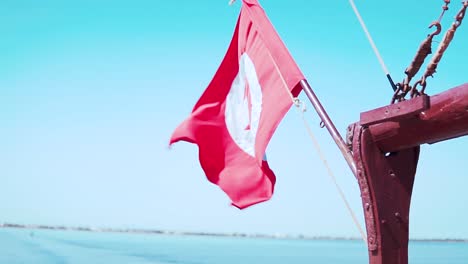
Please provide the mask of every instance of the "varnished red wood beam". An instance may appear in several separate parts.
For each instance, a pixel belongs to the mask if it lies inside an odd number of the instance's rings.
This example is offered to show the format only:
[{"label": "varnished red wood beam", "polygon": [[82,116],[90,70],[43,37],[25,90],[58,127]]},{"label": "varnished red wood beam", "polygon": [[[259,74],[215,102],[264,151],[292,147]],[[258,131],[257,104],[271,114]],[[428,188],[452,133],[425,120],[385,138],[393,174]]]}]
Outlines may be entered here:
[{"label": "varnished red wood beam", "polygon": [[[430,97],[429,102],[429,108],[412,116],[404,115],[400,118],[389,121],[385,121],[384,116],[381,117],[383,122],[369,126],[369,130],[376,145],[383,152],[394,152],[428,143],[433,143],[466,135],[468,135],[468,83],[464,84],[441,93]],[[380,114],[377,108],[375,114]],[[407,104],[409,101],[401,103]]]}]

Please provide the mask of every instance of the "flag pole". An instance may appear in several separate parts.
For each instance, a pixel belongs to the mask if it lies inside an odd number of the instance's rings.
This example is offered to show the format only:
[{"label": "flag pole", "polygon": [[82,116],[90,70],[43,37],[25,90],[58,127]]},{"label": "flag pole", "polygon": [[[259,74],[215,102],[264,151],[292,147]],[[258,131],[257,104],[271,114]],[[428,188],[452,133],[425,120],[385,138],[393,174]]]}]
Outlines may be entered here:
[{"label": "flag pole", "polygon": [[307,81],[304,79],[300,81],[300,85],[318,114],[331,136],[340,150],[348,165],[355,176],[357,177],[357,173],[356,166],[355,162],[353,158],[351,149],[347,146],[342,137],[331,120]]}]

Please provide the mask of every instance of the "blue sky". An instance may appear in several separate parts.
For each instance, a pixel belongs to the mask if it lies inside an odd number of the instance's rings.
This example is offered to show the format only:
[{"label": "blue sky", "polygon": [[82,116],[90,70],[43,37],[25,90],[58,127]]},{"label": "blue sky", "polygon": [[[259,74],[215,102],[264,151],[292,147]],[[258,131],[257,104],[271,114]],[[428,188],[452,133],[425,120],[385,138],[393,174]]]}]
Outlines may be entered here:
[{"label": "blue sky", "polygon": [[[168,149],[168,140],[174,128],[186,117],[212,77],[223,57],[231,38],[240,7],[240,1],[229,7],[226,1],[82,1],[78,4],[47,0],[43,1],[1,1],[0,6],[0,179],[0,221],[26,223],[149,228],[193,231],[302,234],[358,237],[359,235],[317,155],[296,111],[290,111],[279,127],[268,148],[269,163],[278,177],[275,194],[271,201],[241,211],[231,206],[224,193],[206,180],[199,165],[196,145],[179,143]],[[347,1],[263,1],[262,5],[341,133],[359,118],[359,113],[389,103],[392,93],[376,59]],[[468,238],[467,157],[464,153],[468,144],[467,137],[423,147],[412,199],[410,235],[415,238],[450,237]],[[423,38],[430,32],[427,27],[440,13],[443,1],[396,1],[360,1],[356,2],[395,80],[399,81]],[[464,22],[440,64],[435,78],[429,80],[427,93],[434,94],[466,82],[466,67],[461,66],[468,56],[468,26]],[[318,126],[319,120],[310,106],[307,117],[354,210],[363,222],[358,185],[327,132]],[[461,4],[454,0],[444,19],[444,30],[448,27]]]}]

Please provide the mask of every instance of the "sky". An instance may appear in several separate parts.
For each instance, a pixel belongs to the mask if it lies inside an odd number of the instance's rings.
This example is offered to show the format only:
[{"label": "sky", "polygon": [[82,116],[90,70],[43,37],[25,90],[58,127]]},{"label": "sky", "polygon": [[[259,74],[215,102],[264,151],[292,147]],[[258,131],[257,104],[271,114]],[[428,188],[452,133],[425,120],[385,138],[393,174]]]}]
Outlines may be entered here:
[{"label": "sky", "polygon": [[[167,230],[360,237],[307,134],[299,114],[292,108],[280,124],[267,149],[269,163],[278,179],[272,200],[241,211],[231,205],[226,195],[216,186],[207,181],[199,164],[197,146],[183,142],[167,148],[171,133],[187,116],[216,71],[230,42],[242,1],[229,6],[226,0],[188,1],[129,1],[115,0],[67,2],[57,0],[33,1],[3,0],[0,6],[0,222],[78,226],[150,228]],[[340,132],[344,134],[348,125],[358,120],[358,113],[389,104],[392,92],[348,1],[262,0],[262,4],[267,14]],[[464,137],[432,145],[422,145],[411,208],[410,238],[468,238],[467,154],[468,138]],[[439,16],[443,1],[398,0],[382,1],[355,1],[395,81],[401,80],[420,43],[431,30],[426,27]],[[428,80],[427,92],[432,95],[467,82],[464,63],[468,55],[468,26],[466,21],[460,28],[443,58],[433,79]],[[319,127],[319,119],[309,104],[306,116],[337,178],[360,222],[364,224],[358,184],[326,130]],[[453,1],[443,20],[444,32],[460,7],[459,1]]]}]

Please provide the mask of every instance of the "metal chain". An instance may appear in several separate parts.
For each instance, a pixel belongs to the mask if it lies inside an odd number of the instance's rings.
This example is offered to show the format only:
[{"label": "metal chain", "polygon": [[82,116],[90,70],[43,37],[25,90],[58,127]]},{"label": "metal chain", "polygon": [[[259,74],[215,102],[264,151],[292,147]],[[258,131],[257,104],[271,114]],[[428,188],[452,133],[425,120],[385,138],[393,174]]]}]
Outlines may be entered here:
[{"label": "metal chain", "polygon": [[450,0],[444,0],[445,4],[442,8],[442,12],[437,21],[431,23],[429,28],[436,27],[435,31],[427,36],[425,40],[421,43],[415,56],[409,66],[405,69],[406,78],[402,82],[397,84],[397,89],[394,94],[392,98],[392,103],[404,100],[408,92],[414,88],[410,84],[413,77],[417,74],[428,55],[432,53],[432,41],[435,36],[440,34],[442,28],[440,22],[446,10],[448,10],[448,5],[450,4]]},{"label": "metal chain", "polygon": [[433,22],[429,28],[436,26],[436,31],[428,35],[426,39],[422,42],[413,60],[409,66],[405,69],[406,78],[402,82],[397,84],[397,89],[394,94],[392,99],[392,103],[403,100],[407,94],[412,88],[410,85],[411,80],[417,73],[420,69],[428,55],[432,53],[432,45],[433,37],[441,33],[441,24],[438,22]]},{"label": "metal chain", "polygon": [[427,85],[427,77],[432,76],[436,71],[438,64],[453,38],[457,29],[461,24],[465,15],[468,5],[468,0],[463,1],[462,7],[455,17],[455,20],[446,33],[435,54],[430,61],[424,74],[413,86],[409,85],[411,80],[420,69],[426,57],[432,53],[432,41],[433,37],[439,34],[441,30],[441,26],[440,21],[448,7],[450,0],[444,0],[445,4],[442,8],[443,10],[437,21],[432,23],[429,28],[435,26],[437,27],[436,31],[429,35],[421,44],[415,57],[408,68],[405,71],[406,77],[402,82],[397,84],[397,89],[394,94],[391,103],[393,103],[405,100],[406,95],[410,92],[411,99],[424,93]]},{"label": "metal chain", "polygon": [[[437,67],[444,53],[453,39],[453,38],[458,27],[461,25],[467,9],[468,7],[468,0],[465,0],[462,7],[455,17],[455,20],[444,36],[442,42],[440,43],[436,52],[429,63],[425,72],[419,81],[415,83],[411,91],[411,98],[424,94],[427,83],[426,82],[427,77],[432,77],[436,72]],[[418,89],[418,85],[422,87],[419,91]]]}]

